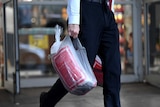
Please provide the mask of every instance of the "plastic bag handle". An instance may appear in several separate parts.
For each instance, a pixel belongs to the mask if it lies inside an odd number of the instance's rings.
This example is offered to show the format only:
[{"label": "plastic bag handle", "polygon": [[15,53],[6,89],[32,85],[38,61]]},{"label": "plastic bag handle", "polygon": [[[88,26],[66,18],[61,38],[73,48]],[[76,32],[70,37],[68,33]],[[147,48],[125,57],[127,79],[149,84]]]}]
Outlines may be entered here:
[{"label": "plastic bag handle", "polygon": [[79,49],[84,49],[84,48],[81,43],[79,39],[80,38],[74,38],[72,42],[73,42],[73,45],[76,50]]}]

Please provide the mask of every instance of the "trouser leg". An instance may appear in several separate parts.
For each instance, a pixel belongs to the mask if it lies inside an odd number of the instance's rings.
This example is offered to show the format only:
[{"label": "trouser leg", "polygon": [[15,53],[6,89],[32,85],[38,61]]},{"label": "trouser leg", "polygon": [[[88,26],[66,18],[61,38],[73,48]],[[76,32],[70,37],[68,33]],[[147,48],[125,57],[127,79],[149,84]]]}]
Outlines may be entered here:
[{"label": "trouser leg", "polygon": [[120,61],[119,42],[119,35],[118,31],[117,26],[114,19],[113,13],[106,8],[105,12],[100,4],[84,2],[82,0],[82,7],[81,14],[82,14],[80,38],[81,42],[85,47],[87,51],[88,58],[91,65],[92,66],[95,60],[95,56],[99,53],[102,62],[104,77],[104,81],[103,85],[104,85],[103,89],[104,99],[104,103],[105,107],[120,107],[120,94],[119,96],[120,88],[120,82],[121,66]]},{"label": "trouser leg", "polygon": [[46,97],[45,103],[46,107],[54,107],[58,102],[59,101],[65,96],[68,92],[63,85],[60,79],[59,78],[56,82],[51,88],[48,92],[47,95],[47,99]]},{"label": "trouser leg", "polygon": [[119,45],[119,34],[118,30],[117,25],[115,22],[113,13],[110,11],[107,13],[105,13],[105,23],[108,23],[108,25],[106,24],[102,38],[101,44],[100,47],[100,53],[102,60],[102,68],[104,75],[103,91],[104,97],[104,103],[105,107],[120,107],[120,94],[119,96],[120,90],[120,79],[121,69]]},{"label": "trouser leg", "polygon": [[116,46],[115,48],[107,49],[103,48],[101,56],[102,62],[102,67],[103,67],[102,69],[104,77],[103,80],[104,81],[103,83],[103,87],[104,103],[105,107],[120,107],[120,94],[119,96],[120,90],[120,76],[121,70],[120,63],[119,52],[119,48]]}]

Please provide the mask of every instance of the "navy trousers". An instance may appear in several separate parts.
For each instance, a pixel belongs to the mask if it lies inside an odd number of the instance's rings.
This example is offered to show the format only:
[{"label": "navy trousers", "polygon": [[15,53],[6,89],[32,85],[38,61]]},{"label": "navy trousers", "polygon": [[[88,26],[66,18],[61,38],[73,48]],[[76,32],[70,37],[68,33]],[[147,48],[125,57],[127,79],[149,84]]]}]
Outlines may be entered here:
[{"label": "navy trousers", "polygon": [[[112,11],[110,11],[108,7],[99,3],[84,1],[86,0],[81,0],[81,16],[80,33],[79,38],[83,46],[86,48],[89,61],[91,65],[91,67],[94,63],[96,55],[99,55],[102,61],[102,68],[104,76],[103,90],[104,100],[104,106],[107,107],[120,107],[120,97],[119,92],[120,94],[120,84],[121,66],[120,62],[119,41],[119,34],[116,22],[115,21],[114,16]],[[58,101],[64,96],[68,93],[67,91],[63,86],[60,80],[58,79],[57,81],[49,91],[48,94],[48,99],[46,102],[47,107],[51,107],[55,106]]]}]

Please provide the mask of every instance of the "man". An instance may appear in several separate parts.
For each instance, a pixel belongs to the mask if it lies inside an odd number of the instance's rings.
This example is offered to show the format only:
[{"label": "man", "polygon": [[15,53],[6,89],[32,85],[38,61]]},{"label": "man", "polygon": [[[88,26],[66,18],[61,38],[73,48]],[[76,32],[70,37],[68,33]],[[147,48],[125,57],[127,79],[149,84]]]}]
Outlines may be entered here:
[{"label": "man", "polygon": [[[103,84],[104,106],[107,107],[120,107],[120,82],[121,66],[120,62],[119,41],[119,34],[116,22],[115,21],[113,13],[109,8],[105,0],[68,0],[68,29],[68,33],[71,37],[75,38],[79,37],[80,40],[83,46],[86,48],[89,61],[91,65],[92,66],[93,66],[95,59],[96,55],[98,54],[102,61],[102,69],[104,77],[103,79],[104,83]],[[68,92],[67,91],[62,84],[62,83],[59,78],[57,81],[50,90],[46,93],[42,93],[40,103],[41,101],[40,107],[53,107],[57,104],[59,100],[65,96]]]}]

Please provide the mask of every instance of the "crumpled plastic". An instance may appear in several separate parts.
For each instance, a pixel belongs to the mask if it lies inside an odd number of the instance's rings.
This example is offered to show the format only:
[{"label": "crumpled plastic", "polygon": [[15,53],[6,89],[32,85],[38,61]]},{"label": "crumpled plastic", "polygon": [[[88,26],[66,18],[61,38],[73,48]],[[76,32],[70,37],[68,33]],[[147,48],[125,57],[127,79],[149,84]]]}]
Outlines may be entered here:
[{"label": "crumpled plastic", "polygon": [[[83,95],[90,91],[92,89],[97,86],[97,81],[92,69],[89,63],[87,56],[86,50],[81,44],[78,38],[71,40],[70,36],[66,36],[62,41],[60,41],[60,37],[57,43],[57,39],[56,42],[52,45],[51,50],[52,50],[50,56],[52,64],[59,76],[65,88],[71,93],[77,95]],[[58,32],[59,29],[56,30],[58,31],[55,36],[59,36],[60,36]],[[58,46],[58,50],[57,48]],[[55,52],[54,50],[55,48]]]}]

